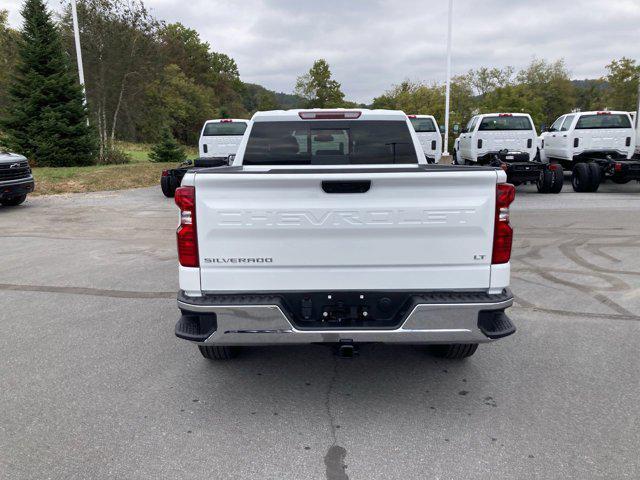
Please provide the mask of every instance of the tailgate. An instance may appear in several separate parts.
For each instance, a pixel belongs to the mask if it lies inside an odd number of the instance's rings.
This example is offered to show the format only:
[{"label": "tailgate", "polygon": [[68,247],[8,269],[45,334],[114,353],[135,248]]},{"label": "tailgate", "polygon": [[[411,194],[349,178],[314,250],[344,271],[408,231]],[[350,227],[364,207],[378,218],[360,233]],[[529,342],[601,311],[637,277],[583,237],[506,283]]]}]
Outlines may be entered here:
[{"label": "tailgate", "polygon": [[483,140],[483,147],[478,151],[499,151],[505,149],[512,151],[526,151],[530,149],[527,146],[527,139],[534,139],[532,142],[535,145],[534,132],[529,130],[518,131],[516,130],[510,130],[508,131],[481,131],[477,132],[477,138]]},{"label": "tailgate", "polygon": [[236,153],[243,136],[241,135],[220,135],[216,136],[207,136],[203,137],[202,143],[207,145],[207,152],[204,156],[214,157],[231,155]]},{"label": "tailgate", "polygon": [[610,149],[623,150],[628,149],[626,142],[628,137],[633,137],[634,133],[632,129],[625,129],[615,128],[613,129],[583,129],[575,130],[575,136],[580,138],[581,146],[583,150],[612,150]]},{"label": "tailgate", "polygon": [[[489,288],[497,173],[489,168],[459,171],[300,173],[263,172],[197,173],[195,178],[197,222],[202,290],[213,292],[264,292],[330,290],[389,290],[484,289]],[[367,193],[326,193],[322,186],[323,181],[371,182]]]}]

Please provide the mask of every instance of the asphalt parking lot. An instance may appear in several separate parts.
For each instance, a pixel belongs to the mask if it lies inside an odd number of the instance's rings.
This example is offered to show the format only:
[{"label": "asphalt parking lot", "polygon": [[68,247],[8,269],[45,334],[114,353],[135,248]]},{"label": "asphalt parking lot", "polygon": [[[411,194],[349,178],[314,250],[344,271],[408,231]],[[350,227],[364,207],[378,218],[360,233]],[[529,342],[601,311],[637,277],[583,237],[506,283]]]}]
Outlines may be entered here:
[{"label": "asphalt parking lot", "polygon": [[640,474],[640,184],[604,185],[597,194],[575,194],[567,184],[561,195],[538,195],[531,186],[520,188],[511,217],[516,230],[512,284],[518,303],[509,311],[519,330],[513,337],[480,348],[474,357],[462,362],[435,360],[416,348],[375,345],[364,347],[356,360],[339,360],[323,347],[255,348],[231,363],[211,363],[201,358],[195,347],[175,338],[177,274],[174,235],[177,216],[172,200],[164,198],[158,188],[29,199],[23,207],[0,209],[0,473],[2,479],[100,479],[105,478],[326,479],[638,479]]}]

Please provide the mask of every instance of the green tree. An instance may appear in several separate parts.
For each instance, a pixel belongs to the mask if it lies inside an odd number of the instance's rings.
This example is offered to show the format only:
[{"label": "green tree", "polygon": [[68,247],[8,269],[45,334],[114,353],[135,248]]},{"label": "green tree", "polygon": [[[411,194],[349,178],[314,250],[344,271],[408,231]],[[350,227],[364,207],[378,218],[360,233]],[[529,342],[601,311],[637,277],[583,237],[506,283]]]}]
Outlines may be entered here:
[{"label": "green tree", "polygon": [[[100,159],[108,161],[114,148],[114,142],[119,132],[135,137],[135,128],[144,118],[144,91],[149,82],[158,76],[162,70],[158,52],[158,30],[161,24],[152,17],[142,2],[138,0],[78,0],[78,9],[87,97],[93,125],[97,126],[100,142]],[[62,19],[62,29],[69,56],[75,56],[70,8],[68,6]],[[128,119],[127,123],[122,122],[124,118]]]},{"label": "green tree", "polygon": [[257,110],[262,111],[276,110],[280,108],[275,96],[272,92],[266,91],[259,93],[257,97]]},{"label": "green tree", "polygon": [[624,57],[618,60],[612,60],[606,67],[608,73],[605,78],[608,84],[605,97],[606,107],[615,110],[621,110],[628,111],[635,110],[637,106],[638,84],[640,76],[640,65],[637,65],[635,60]]},{"label": "green tree", "polygon": [[163,127],[169,127],[177,138],[184,143],[195,143],[200,129],[204,121],[215,113],[214,106],[217,102],[213,88],[200,85],[183,73],[178,65],[168,65],[159,78],[149,84],[146,91],[145,120],[140,129],[145,139],[155,141],[161,138]]},{"label": "green tree", "polygon": [[576,95],[575,88],[570,79],[568,71],[563,60],[552,62],[534,58],[529,66],[519,72],[516,78],[517,82],[522,85],[521,93],[526,96],[526,102],[518,101],[520,105],[531,113],[536,125],[544,124],[549,125],[559,116],[573,110],[576,104]]},{"label": "green tree", "polygon": [[19,33],[8,26],[8,12],[5,10],[0,10],[0,111],[5,109],[8,105],[8,97],[7,92],[10,84],[11,76],[18,59],[18,49]]},{"label": "green tree", "polygon": [[341,90],[341,84],[332,78],[329,65],[323,58],[315,61],[308,73],[297,78],[295,93],[306,99],[306,108],[326,108],[339,107],[343,106],[344,100],[344,94]]},{"label": "green tree", "polygon": [[586,79],[579,81],[574,81],[574,83],[576,94],[576,108],[581,111],[586,111],[601,110],[605,108],[606,104],[605,98],[607,86],[605,79]]},{"label": "green tree", "polygon": [[86,123],[87,114],[83,101],[82,90],[69,66],[68,59],[64,52],[59,33],[43,0],[26,0],[21,11],[24,21],[18,52],[18,61],[13,79],[9,89],[8,108],[0,123],[5,135],[3,139],[5,146],[27,156],[41,166],[62,166],[87,165],[95,163],[96,142],[92,131]]},{"label": "green tree", "polygon": [[174,138],[169,128],[164,128],[162,134],[160,141],[152,147],[151,153],[148,155],[151,162],[181,162],[186,159],[186,155],[182,146]]}]

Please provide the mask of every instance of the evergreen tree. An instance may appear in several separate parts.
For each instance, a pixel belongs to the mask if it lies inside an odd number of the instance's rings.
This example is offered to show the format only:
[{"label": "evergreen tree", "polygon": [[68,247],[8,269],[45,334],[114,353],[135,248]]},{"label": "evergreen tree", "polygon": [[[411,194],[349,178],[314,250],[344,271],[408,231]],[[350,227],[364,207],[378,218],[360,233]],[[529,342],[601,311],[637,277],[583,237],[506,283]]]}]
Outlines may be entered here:
[{"label": "evergreen tree", "polygon": [[187,159],[183,148],[178,143],[173,136],[169,128],[164,128],[160,142],[153,146],[148,158],[153,162],[181,162]]},{"label": "evergreen tree", "polygon": [[22,154],[35,161],[38,166],[81,166],[95,163],[97,143],[93,130],[86,124],[87,112],[83,100],[83,93],[70,67],[68,58],[63,49],[59,33],[43,0],[26,0],[21,12],[24,22],[19,47],[18,64],[8,92],[8,107],[0,121],[0,127],[5,135],[3,142],[7,148]]}]

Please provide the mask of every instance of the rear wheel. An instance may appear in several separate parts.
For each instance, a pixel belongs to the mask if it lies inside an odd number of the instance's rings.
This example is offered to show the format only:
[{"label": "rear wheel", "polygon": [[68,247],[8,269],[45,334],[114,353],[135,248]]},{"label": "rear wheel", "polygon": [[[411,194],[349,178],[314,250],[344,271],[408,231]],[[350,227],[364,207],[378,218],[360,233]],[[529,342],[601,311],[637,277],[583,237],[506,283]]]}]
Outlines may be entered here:
[{"label": "rear wheel", "polygon": [[198,347],[200,352],[204,358],[211,360],[229,360],[234,358],[238,356],[239,351],[239,347],[225,346],[207,346],[199,345]]},{"label": "rear wheel", "polygon": [[478,344],[444,344],[440,345],[432,345],[428,347],[431,354],[439,358],[454,359],[463,359],[472,356],[476,351],[478,347]]},{"label": "rear wheel", "polygon": [[161,176],[161,188],[164,195],[169,198],[174,197],[176,188],[175,186],[175,182],[173,181],[173,177],[169,176]]},{"label": "rear wheel", "polygon": [[602,176],[600,167],[597,163],[593,162],[588,164],[590,175],[590,187],[589,192],[596,192],[598,189],[601,182],[601,176]]},{"label": "rear wheel", "polygon": [[0,201],[0,203],[4,206],[16,206],[21,204],[26,200],[27,196],[26,194],[9,198]]},{"label": "rear wheel", "polygon": [[560,193],[563,187],[564,179],[564,173],[563,169],[560,164],[555,165],[555,170],[552,171],[553,175],[553,180],[550,188],[550,192],[556,194]]},{"label": "rear wheel", "polygon": [[553,171],[545,169],[540,172],[540,175],[536,183],[537,189],[539,193],[550,193],[553,182]]},{"label": "rear wheel", "polygon": [[581,162],[576,164],[573,169],[572,176],[572,184],[574,191],[579,192],[588,192],[590,188],[591,184],[590,175],[590,169],[586,163]]}]

